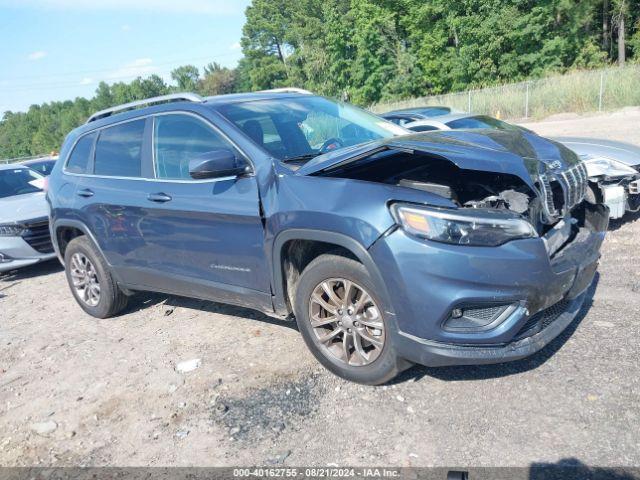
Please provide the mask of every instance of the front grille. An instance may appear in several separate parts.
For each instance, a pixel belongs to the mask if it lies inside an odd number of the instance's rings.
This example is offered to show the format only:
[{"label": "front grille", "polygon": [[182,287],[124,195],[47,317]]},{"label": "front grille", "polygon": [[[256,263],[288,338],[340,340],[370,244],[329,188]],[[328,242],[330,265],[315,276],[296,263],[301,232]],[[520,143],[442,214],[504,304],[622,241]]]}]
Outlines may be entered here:
[{"label": "front grille", "polygon": [[572,302],[569,300],[561,300],[561,301],[541,311],[529,318],[514,338],[514,341],[520,340],[524,338],[533,336],[546,328],[550,325],[561,315],[566,312]]},{"label": "front grille", "polygon": [[545,211],[548,217],[558,217],[558,211],[552,190],[551,181],[547,175],[544,174],[540,176],[541,182],[541,187],[543,195],[543,203]]},{"label": "front grille", "polygon": [[582,161],[579,164],[567,170],[554,174],[544,174],[540,176],[541,181],[540,184],[542,192],[544,209],[549,220],[553,220],[567,213],[574,207],[583,201],[588,187],[588,176],[586,168]]},{"label": "front grille", "polygon": [[54,252],[49,229],[49,223],[48,219],[39,219],[22,224],[25,228],[25,229],[21,236],[32,248],[40,253],[46,254]]}]

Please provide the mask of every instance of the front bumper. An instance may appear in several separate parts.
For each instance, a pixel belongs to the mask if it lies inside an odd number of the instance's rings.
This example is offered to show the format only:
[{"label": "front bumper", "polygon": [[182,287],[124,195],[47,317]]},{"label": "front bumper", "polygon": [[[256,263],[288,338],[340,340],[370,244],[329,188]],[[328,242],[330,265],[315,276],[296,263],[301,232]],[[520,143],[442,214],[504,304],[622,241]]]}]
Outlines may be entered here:
[{"label": "front bumper", "polygon": [[21,237],[0,237],[0,273],[2,273],[31,265],[54,258],[56,253],[41,253],[33,248]]},{"label": "front bumper", "polygon": [[554,318],[549,325],[530,336],[525,336],[507,344],[490,346],[460,345],[441,343],[419,338],[406,334],[402,334],[396,343],[398,350],[413,362],[434,367],[439,366],[491,364],[513,361],[528,357],[543,348],[564,331],[576,317],[584,303],[586,294],[583,293],[576,298],[570,301],[564,311]]},{"label": "front bumper", "polygon": [[[583,302],[583,294],[593,281],[608,220],[606,207],[585,205],[579,231],[571,241],[550,258],[545,242],[539,238],[513,241],[498,247],[474,247],[449,245],[413,239],[399,229],[376,242],[370,249],[373,259],[384,274],[397,329],[394,339],[399,355],[414,362],[430,366],[461,364],[492,363],[518,359],[537,351],[558,335],[575,317]],[[454,310],[462,306],[514,305],[512,312],[498,323],[480,331],[453,330],[444,327]],[[563,307],[551,319],[531,328],[532,323],[549,308],[559,310],[559,304]]]}]

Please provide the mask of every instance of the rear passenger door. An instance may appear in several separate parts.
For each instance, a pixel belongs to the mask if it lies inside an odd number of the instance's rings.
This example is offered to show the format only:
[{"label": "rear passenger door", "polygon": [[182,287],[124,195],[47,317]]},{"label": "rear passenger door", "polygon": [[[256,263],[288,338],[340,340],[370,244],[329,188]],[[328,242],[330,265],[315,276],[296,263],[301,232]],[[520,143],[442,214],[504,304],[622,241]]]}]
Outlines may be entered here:
[{"label": "rear passenger door", "polygon": [[[147,203],[144,176],[145,165],[150,165],[150,152],[145,137],[151,127],[151,119],[139,118],[100,129],[94,135],[96,139],[85,174],[79,176],[76,189],[75,210],[79,212],[82,222],[89,227],[107,260],[114,269],[116,274],[125,278],[136,269],[141,270],[146,268],[143,254],[145,247],[144,235],[141,228]],[[75,168],[70,159],[66,167],[67,172],[73,174]]]}]

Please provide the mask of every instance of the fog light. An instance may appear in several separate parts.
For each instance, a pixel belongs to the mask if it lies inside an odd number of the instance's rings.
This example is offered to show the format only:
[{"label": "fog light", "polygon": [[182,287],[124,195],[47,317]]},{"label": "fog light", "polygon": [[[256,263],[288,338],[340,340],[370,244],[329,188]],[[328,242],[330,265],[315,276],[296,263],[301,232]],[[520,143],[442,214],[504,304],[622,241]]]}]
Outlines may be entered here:
[{"label": "fog light", "polygon": [[448,331],[469,333],[486,331],[494,328],[508,318],[519,307],[517,302],[512,304],[491,304],[462,306],[452,309],[448,317],[443,324],[443,329]]}]

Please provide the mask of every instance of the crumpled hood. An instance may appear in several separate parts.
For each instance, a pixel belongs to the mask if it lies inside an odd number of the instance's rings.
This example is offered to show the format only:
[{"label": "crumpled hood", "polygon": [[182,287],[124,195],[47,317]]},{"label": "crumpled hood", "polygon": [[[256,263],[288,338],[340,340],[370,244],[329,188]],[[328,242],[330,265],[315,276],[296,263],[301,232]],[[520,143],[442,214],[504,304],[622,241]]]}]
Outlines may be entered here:
[{"label": "crumpled hood", "polygon": [[23,221],[46,217],[49,215],[49,208],[45,198],[45,192],[37,192],[26,194],[13,196],[5,198],[0,198],[0,223],[19,223]]},{"label": "crumpled hood", "polygon": [[452,130],[433,132],[419,133],[371,142],[328,153],[315,158],[297,171],[296,175],[311,175],[343,166],[378,152],[389,149],[408,150],[423,152],[447,159],[462,169],[512,174],[518,176],[531,186],[536,182],[540,174],[548,170],[563,170],[581,162],[576,154],[563,145],[529,132],[492,130]]},{"label": "crumpled hood", "polygon": [[635,145],[624,142],[603,139],[591,138],[569,137],[554,137],[554,140],[563,144],[575,152],[580,156],[584,156],[588,155],[596,157],[605,157],[622,162],[627,165],[632,166],[640,165],[640,147]]}]

